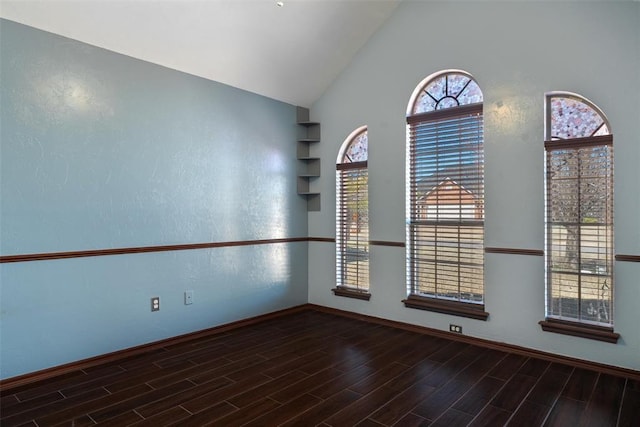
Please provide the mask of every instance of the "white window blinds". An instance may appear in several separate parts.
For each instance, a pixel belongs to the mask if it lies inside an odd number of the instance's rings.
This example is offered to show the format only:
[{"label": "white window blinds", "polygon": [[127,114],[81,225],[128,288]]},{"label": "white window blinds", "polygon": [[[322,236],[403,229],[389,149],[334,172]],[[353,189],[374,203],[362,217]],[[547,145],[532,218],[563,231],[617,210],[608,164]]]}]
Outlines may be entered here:
[{"label": "white window blinds", "polygon": [[351,163],[337,164],[338,184],[337,192],[339,196],[337,214],[338,233],[337,238],[337,278],[338,286],[350,288],[360,291],[369,291],[369,240],[368,217],[368,178],[367,161]]},{"label": "white window blinds", "polygon": [[548,316],[604,324],[613,324],[613,222],[612,201],[613,191],[612,168],[613,160],[610,135],[587,139],[573,139],[569,141],[550,141],[545,144],[547,163],[547,277],[548,283],[547,302]]},{"label": "white window blinds", "polygon": [[412,294],[446,300],[480,304],[484,304],[483,275],[484,249],[484,180],[483,127],[482,104],[472,104],[408,116],[409,148],[408,202],[410,207],[408,230],[407,273]]}]

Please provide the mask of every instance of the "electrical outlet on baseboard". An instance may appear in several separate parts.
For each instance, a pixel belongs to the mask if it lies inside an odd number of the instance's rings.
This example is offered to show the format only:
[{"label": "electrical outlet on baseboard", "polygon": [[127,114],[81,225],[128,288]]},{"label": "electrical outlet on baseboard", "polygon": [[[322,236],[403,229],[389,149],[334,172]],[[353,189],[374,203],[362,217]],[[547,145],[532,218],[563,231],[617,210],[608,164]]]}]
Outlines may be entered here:
[{"label": "electrical outlet on baseboard", "polygon": [[450,332],[452,332],[462,334],[462,327],[458,325],[450,324],[449,328]]}]

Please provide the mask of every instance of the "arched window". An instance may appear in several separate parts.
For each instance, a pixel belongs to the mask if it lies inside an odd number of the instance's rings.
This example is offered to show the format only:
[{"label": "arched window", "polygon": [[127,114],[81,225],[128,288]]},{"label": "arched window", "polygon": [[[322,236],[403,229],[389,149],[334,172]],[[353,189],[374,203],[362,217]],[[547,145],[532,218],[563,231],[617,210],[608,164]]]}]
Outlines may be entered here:
[{"label": "arched window", "polygon": [[[574,330],[577,322],[583,328],[593,326],[595,331],[604,333],[605,341],[617,341],[617,334],[613,334],[613,141],[610,126],[604,114],[592,103],[579,95],[563,92],[554,92],[546,95],[545,114],[546,194],[546,321],[541,322],[544,330],[565,333],[567,321],[575,325],[569,325]],[[578,335],[601,339],[588,333],[582,332]]]},{"label": "arched window", "polygon": [[369,240],[368,217],[368,135],[366,126],[355,130],[345,141],[341,147],[336,166],[336,252],[337,286],[333,291],[337,295],[369,300]]},{"label": "arched window", "polygon": [[407,307],[423,309],[485,320],[489,314],[484,311],[483,265],[484,258],[484,169],[482,92],[473,77],[466,72],[454,70],[437,73],[424,80],[413,93],[407,110],[407,265],[408,297],[404,302]]}]

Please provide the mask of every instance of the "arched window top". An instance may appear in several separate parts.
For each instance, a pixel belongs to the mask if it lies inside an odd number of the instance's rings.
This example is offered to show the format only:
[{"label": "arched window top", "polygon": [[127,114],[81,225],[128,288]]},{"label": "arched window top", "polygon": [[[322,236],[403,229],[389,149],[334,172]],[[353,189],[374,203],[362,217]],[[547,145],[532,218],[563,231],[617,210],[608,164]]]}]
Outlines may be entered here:
[{"label": "arched window top", "polygon": [[354,131],[345,141],[340,151],[337,161],[337,163],[342,164],[348,163],[363,162],[368,160],[368,134],[366,126],[362,126]]},{"label": "arched window top", "polygon": [[611,129],[607,119],[603,112],[594,104],[585,98],[576,94],[565,92],[555,92],[546,95],[546,120],[547,122],[545,140],[559,140],[607,135],[611,135]]},{"label": "arched window top", "polygon": [[481,103],[483,100],[483,94],[476,82],[470,74],[460,70],[449,70],[430,75],[418,85],[411,98],[407,114],[410,115],[457,107],[463,105]]}]

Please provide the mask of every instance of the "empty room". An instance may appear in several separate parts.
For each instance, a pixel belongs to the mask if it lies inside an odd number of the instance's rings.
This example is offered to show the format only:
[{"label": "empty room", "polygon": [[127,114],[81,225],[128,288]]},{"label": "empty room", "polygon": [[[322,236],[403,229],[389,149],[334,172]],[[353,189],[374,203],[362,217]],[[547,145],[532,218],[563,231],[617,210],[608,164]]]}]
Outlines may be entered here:
[{"label": "empty room", "polygon": [[0,425],[5,426],[420,426],[640,426],[640,1],[251,0],[0,0]]}]

